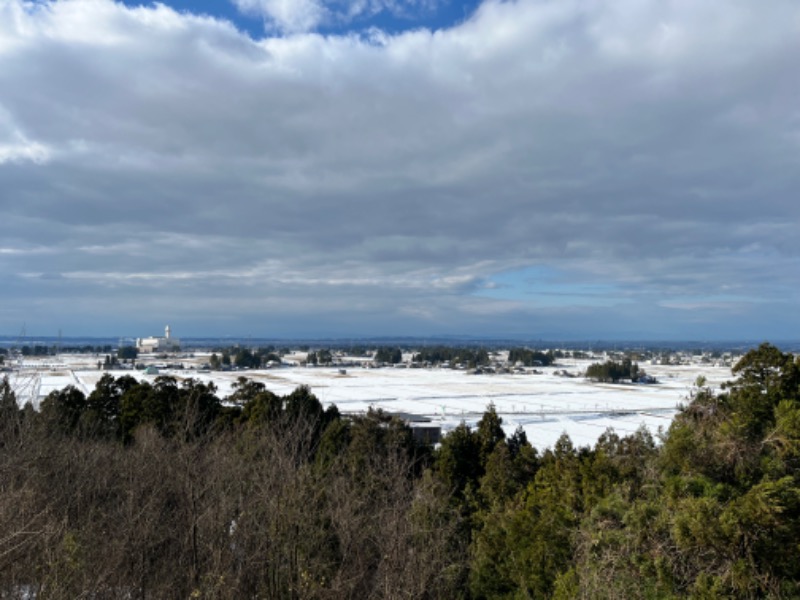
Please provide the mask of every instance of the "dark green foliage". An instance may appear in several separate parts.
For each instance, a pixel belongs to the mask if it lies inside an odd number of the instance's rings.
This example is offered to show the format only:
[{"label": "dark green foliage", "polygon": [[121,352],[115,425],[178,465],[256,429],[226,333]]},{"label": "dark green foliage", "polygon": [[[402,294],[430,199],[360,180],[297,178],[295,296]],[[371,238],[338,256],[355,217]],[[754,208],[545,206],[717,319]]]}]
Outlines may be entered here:
[{"label": "dark green foliage", "polygon": [[307,364],[316,365],[327,365],[331,364],[333,360],[333,356],[330,350],[326,349],[320,349],[320,350],[309,352],[306,360]]},{"label": "dark green foliage", "polygon": [[64,597],[335,598],[552,598],[563,599],[800,598],[800,362],[774,347],[765,344],[747,354],[733,370],[737,378],[718,392],[699,383],[659,446],[644,429],[624,437],[608,430],[592,448],[575,448],[566,435],[540,456],[529,444],[521,428],[508,438],[491,404],[473,430],[463,423],[445,436],[436,452],[416,445],[406,423],[379,410],[345,418],[332,406],[326,410],[308,387],[279,397],[260,383],[239,377],[225,407],[210,384],[159,376],[152,384],[104,375],[87,399],[76,387],[49,394],[38,415],[29,407],[19,410],[7,379],[0,386],[0,596]]},{"label": "dark green foliage", "polygon": [[423,349],[412,358],[416,362],[424,362],[437,365],[448,361],[452,367],[459,364],[472,368],[479,366],[488,365],[490,361],[488,351],[482,348],[463,348],[443,346],[436,346]]},{"label": "dark green foliage", "polygon": [[96,346],[92,345],[84,345],[80,346],[63,346],[53,347],[49,352],[53,354],[59,353],[64,354],[107,354],[113,352],[114,348],[110,345],[100,345]]},{"label": "dark green foliage", "polygon": [[320,421],[324,413],[322,405],[307,385],[301,385],[284,398],[284,410],[287,416],[290,420],[295,421],[302,419],[309,422],[315,422]]},{"label": "dark green foliage", "polygon": [[478,424],[476,434],[480,448],[479,453],[479,460],[482,468],[485,466],[489,456],[494,450],[496,446],[505,440],[505,434],[502,428],[502,419],[497,415],[495,405],[490,403]]},{"label": "dark green foliage", "polygon": [[518,496],[516,501],[508,506],[498,506],[488,514],[473,543],[473,552],[470,588],[475,598],[522,597],[549,597],[558,574],[569,567],[572,554],[572,535],[580,517],[576,509],[580,506],[580,461],[565,439],[555,453],[547,453],[534,479]]},{"label": "dark green foliage", "polygon": [[261,358],[248,349],[240,349],[235,354],[233,358],[233,363],[236,367],[243,368],[257,368],[261,366]]},{"label": "dark green foliage", "polygon": [[175,435],[186,440],[201,438],[212,428],[221,410],[220,402],[216,395],[216,386],[212,383],[205,383],[192,379],[182,381],[178,394],[177,404],[174,411],[175,422],[173,426]]},{"label": "dark green foliage", "polygon": [[775,422],[775,408],[782,401],[796,402],[800,396],[800,366],[791,354],[785,354],[775,347],[768,344],[762,344],[758,349],[747,353],[732,369],[733,373],[738,375],[738,379],[727,386],[731,402],[730,407],[735,419],[735,426],[746,440],[759,440]]},{"label": "dark green foliage", "polygon": [[616,383],[623,380],[632,381],[636,381],[641,375],[637,364],[631,362],[630,358],[625,358],[620,362],[609,360],[603,363],[595,363],[589,366],[586,373],[586,377],[595,381]]},{"label": "dark green foliage", "polygon": [[266,387],[263,383],[250,380],[241,375],[232,386],[234,391],[226,400],[240,406],[243,406],[251,402],[260,394],[266,391]]},{"label": "dark green foliage", "polygon": [[7,376],[4,376],[0,382],[0,415],[7,416],[16,412],[18,408],[15,394],[11,387]]},{"label": "dark green foliage", "polygon": [[136,429],[144,425],[152,425],[165,437],[176,435],[186,438],[193,438],[201,435],[210,429],[221,410],[219,399],[215,395],[216,390],[213,384],[204,384],[193,379],[184,380],[179,387],[175,377],[165,376],[158,376],[152,385],[146,382],[139,383],[128,387],[120,396],[119,437],[124,441],[131,441]]},{"label": "dark green foliage", "polygon": [[509,351],[508,361],[513,364],[520,362],[525,366],[548,366],[554,363],[558,355],[551,350],[547,352],[532,350],[525,348],[514,348]]},{"label": "dark green foliage", "polygon": [[[283,400],[271,392],[263,389],[245,401],[241,416],[242,421],[253,426],[261,426],[276,422],[282,414],[283,410]],[[258,385],[263,388],[259,383]]]},{"label": "dark green foliage", "polygon": [[377,363],[397,364],[402,361],[402,352],[400,348],[381,347],[377,349],[373,360]]},{"label": "dark green foliage", "polygon": [[797,543],[800,538],[800,474],[796,455],[800,440],[800,418],[796,359],[767,344],[748,353],[733,369],[738,376],[721,394],[701,386],[693,392],[690,403],[673,423],[662,448],[655,452],[644,439],[628,446],[628,454],[646,452],[643,468],[621,462],[614,477],[619,480],[584,520],[580,532],[573,582],[582,597],[613,598],[623,597],[790,598],[800,595],[800,566]]},{"label": "dark green foliage", "polygon": [[798,470],[800,431],[797,360],[770,346],[763,346],[747,354],[733,371],[739,377],[721,393],[699,387],[659,448],[644,430],[625,438],[608,431],[592,449],[574,449],[565,437],[543,456],[533,481],[513,496],[509,455],[501,445],[491,456],[480,488],[489,508],[477,524],[472,544],[470,588],[474,597],[637,598],[791,598],[800,594],[800,565],[797,542],[800,537],[800,474]]},{"label": "dark green foliage", "polygon": [[138,351],[136,347],[132,346],[123,346],[118,349],[117,353],[117,357],[121,360],[132,360],[138,358]]},{"label": "dark green foliage", "polygon": [[54,349],[46,346],[40,345],[36,345],[32,346],[25,345],[19,350],[23,356],[47,356],[55,353]]},{"label": "dark green foliage", "polygon": [[84,431],[90,436],[113,437],[120,435],[120,401],[123,395],[130,389],[139,385],[135,379],[129,376],[124,376],[116,379],[109,374],[104,374],[88,397],[86,404],[86,410],[81,417]]},{"label": "dark green foliage", "polygon": [[477,435],[463,422],[446,436],[445,436],[437,453],[436,464],[437,474],[451,494],[458,498],[462,498],[469,484],[475,485],[483,473],[480,460],[481,454],[481,445]]},{"label": "dark green foliage", "polygon": [[511,438],[507,443],[498,443],[485,462],[484,473],[480,480],[479,491],[479,497],[483,507],[487,510],[496,509],[512,501],[517,494],[533,479],[539,466],[539,458],[536,450],[526,442],[515,447]]},{"label": "dark green foliage", "polygon": [[46,423],[49,430],[54,433],[71,434],[78,432],[78,425],[87,406],[86,396],[74,386],[68,386],[61,390],[52,392],[41,402],[41,412],[44,423]]},{"label": "dark green foliage", "polygon": [[338,460],[348,449],[352,439],[351,434],[350,423],[344,419],[338,418],[331,419],[325,428],[318,444],[315,459],[316,463],[323,468],[327,468]]},{"label": "dark green foliage", "polygon": [[0,381],[0,447],[9,443],[18,435],[20,429],[21,415],[19,410],[15,393],[11,387],[7,377],[3,377]]},{"label": "dark green foliage", "polygon": [[221,348],[216,349],[211,355],[209,359],[209,368],[216,370],[230,366],[242,369],[257,369],[266,365],[270,362],[278,363],[282,362],[280,356],[272,346],[255,348],[243,348],[235,345],[235,347]]}]

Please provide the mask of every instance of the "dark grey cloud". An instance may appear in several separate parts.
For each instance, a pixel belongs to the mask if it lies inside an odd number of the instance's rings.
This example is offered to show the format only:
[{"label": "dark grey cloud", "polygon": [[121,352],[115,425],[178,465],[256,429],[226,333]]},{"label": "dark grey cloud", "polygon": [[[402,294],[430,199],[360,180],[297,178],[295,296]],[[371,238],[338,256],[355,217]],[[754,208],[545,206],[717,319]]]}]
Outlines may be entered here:
[{"label": "dark grey cloud", "polygon": [[[617,332],[734,337],[762,326],[765,336],[791,332],[799,318],[783,313],[798,300],[800,149],[799,81],[791,75],[800,52],[800,10],[793,1],[665,3],[647,0],[613,2],[485,2],[471,19],[450,30],[343,36],[298,35],[252,40],[224,22],[174,12],[163,6],[129,9],[106,0],[29,3],[11,0],[0,6],[0,276],[7,281],[0,329],[11,331],[38,318],[45,327],[71,322],[132,333],[128,327],[169,319],[201,334],[204,322],[222,331],[375,333],[585,331],[587,337]],[[558,291],[540,281],[521,283],[526,292],[513,298],[481,293],[505,277],[543,266],[559,277]]]}]

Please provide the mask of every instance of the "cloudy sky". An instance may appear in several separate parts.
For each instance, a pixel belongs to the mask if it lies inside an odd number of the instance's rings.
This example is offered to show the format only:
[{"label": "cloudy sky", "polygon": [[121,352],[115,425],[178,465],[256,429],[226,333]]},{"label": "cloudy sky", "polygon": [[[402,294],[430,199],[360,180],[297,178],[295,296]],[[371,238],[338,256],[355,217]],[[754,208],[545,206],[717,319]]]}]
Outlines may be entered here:
[{"label": "cloudy sky", "polygon": [[282,337],[461,334],[556,339],[798,339],[800,334],[800,6],[797,0],[488,0],[470,3],[442,0],[177,0],[154,5],[106,0],[0,1],[0,333],[50,335],[145,335],[158,333],[167,322],[179,336],[253,335]]}]

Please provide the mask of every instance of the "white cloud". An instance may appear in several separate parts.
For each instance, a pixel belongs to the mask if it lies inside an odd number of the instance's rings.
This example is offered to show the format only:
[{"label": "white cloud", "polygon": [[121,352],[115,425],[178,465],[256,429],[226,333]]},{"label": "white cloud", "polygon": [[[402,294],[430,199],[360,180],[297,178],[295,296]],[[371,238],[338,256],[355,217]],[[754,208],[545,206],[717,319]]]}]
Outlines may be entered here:
[{"label": "white cloud", "polygon": [[43,164],[48,161],[50,154],[49,149],[44,145],[34,142],[23,141],[18,143],[8,144],[0,143],[0,164],[28,161],[38,164]]},{"label": "white cloud", "polygon": [[311,31],[320,25],[326,17],[327,11],[323,3],[317,0],[232,0],[235,5],[242,11],[248,14],[256,14],[264,17],[266,21],[280,31],[287,33],[294,33]]},{"label": "white cloud", "polygon": [[0,166],[7,163],[31,162],[37,164],[44,164],[50,159],[51,149],[46,145],[37,141],[33,141],[18,128],[9,112],[3,108],[0,97]]},{"label": "white cloud", "polygon": [[[485,2],[471,19],[449,30],[355,36],[291,35],[254,41],[223,22],[181,14],[163,6],[131,8],[105,0],[27,4],[11,0],[0,3],[0,197],[4,248],[28,248],[47,240],[55,255],[2,253],[0,276],[13,282],[16,273],[72,273],[65,280],[17,282],[5,295],[24,304],[31,294],[64,294],[78,279],[88,295],[104,281],[128,281],[154,304],[153,286],[160,286],[162,308],[209,293],[222,311],[238,305],[230,297],[261,297],[297,311],[324,296],[331,315],[344,318],[356,301],[373,315],[394,315],[406,330],[414,314],[434,315],[445,328],[490,327],[489,315],[507,315],[506,326],[541,323],[532,305],[473,295],[495,274],[542,264],[583,285],[609,282],[608,307],[623,293],[630,318],[684,306],[704,306],[723,293],[800,300],[798,282],[789,277],[800,260],[800,246],[791,224],[798,223],[797,106],[800,81],[787,76],[800,54],[799,9],[794,1],[674,2]],[[402,3],[252,4],[241,7],[260,11],[283,32],[313,30],[327,20],[379,10],[400,10]]]},{"label": "white cloud", "polygon": [[429,13],[437,8],[440,0],[229,0],[243,13],[263,17],[268,29],[288,34],[304,33],[313,31],[324,25],[342,26],[364,18],[369,18],[384,12],[398,18],[403,18],[411,21],[420,14]]}]

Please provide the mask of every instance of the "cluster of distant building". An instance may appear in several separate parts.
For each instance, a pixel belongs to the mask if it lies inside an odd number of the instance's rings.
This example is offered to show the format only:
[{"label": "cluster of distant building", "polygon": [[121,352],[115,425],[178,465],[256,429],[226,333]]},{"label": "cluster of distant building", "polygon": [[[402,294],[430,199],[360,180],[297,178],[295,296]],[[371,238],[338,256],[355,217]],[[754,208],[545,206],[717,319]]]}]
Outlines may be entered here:
[{"label": "cluster of distant building", "polygon": [[176,352],[180,350],[180,340],[171,336],[170,325],[165,326],[165,335],[161,337],[136,338],[136,347],[139,353],[144,353]]},{"label": "cluster of distant building", "polygon": [[[326,366],[340,367],[361,367],[428,368],[433,367],[463,370],[477,374],[508,373],[538,373],[536,362],[532,365],[533,369],[528,368],[520,362],[512,363],[504,359],[500,353],[492,351],[490,363],[468,369],[467,364],[457,363],[451,365],[449,361],[434,364],[412,360],[413,353],[405,353],[402,360],[396,364],[376,362],[373,357],[359,357],[347,356],[345,351],[332,351]],[[737,356],[730,352],[711,354],[707,352],[697,353],[679,351],[675,352],[644,352],[645,356],[638,357],[642,363],[653,365],[675,365],[712,364],[716,366],[730,366],[735,363]],[[155,336],[136,339],[136,350],[142,354],[159,354],[180,352],[181,348],[181,341],[171,335],[170,325],[166,325],[163,336]],[[267,368],[275,366],[295,366],[306,364],[304,360],[294,357],[277,364],[268,364]],[[602,352],[598,355],[580,353],[582,358],[613,358],[618,355],[623,357],[623,353]],[[558,375],[571,376],[576,375],[562,370]],[[653,383],[649,379],[644,383]]]}]

